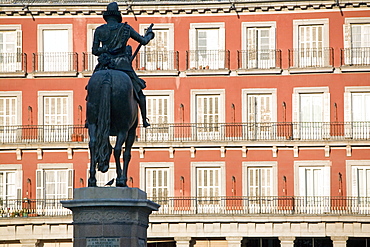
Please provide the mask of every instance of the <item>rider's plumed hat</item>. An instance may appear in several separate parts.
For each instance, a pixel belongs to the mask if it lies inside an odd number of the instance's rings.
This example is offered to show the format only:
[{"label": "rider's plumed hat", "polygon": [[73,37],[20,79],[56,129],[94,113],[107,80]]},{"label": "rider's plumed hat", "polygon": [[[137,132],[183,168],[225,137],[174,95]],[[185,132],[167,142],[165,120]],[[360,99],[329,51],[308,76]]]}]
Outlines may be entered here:
[{"label": "rider's plumed hat", "polygon": [[118,21],[118,22],[122,22],[122,18],[121,13],[118,8],[118,4],[116,2],[112,2],[107,5],[107,10],[103,12],[103,17],[107,22],[107,17],[111,16],[115,17]]}]

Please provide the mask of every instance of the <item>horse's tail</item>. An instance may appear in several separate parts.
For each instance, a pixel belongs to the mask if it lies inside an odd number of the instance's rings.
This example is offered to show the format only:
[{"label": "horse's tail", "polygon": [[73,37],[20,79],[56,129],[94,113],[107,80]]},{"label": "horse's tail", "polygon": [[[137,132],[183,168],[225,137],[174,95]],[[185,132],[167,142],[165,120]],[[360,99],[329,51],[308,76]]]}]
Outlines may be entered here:
[{"label": "horse's tail", "polygon": [[112,151],[112,147],[109,138],[110,134],[111,112],[111,103],[112,81],[112,77],[109,71],[105,75],[103,80],[101,84],[101,94],[98,113],[97,117],[98,121],[96,135],[96,159],[98,166],[98,170],[104,173],[108,171],[110,158]]}]

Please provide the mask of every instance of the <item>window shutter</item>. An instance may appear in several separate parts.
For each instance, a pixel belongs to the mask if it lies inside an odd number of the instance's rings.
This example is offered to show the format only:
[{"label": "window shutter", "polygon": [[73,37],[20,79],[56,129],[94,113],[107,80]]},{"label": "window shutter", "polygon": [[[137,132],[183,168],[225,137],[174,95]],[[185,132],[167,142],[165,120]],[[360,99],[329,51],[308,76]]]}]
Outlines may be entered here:
[{"label": "window shutter", "polygon": [[359,180],[358,176],[359,172],[358,174],[358,168],[353,166],[352,169],[352,195],[350,195],[355,197],[359,196],[358,189],[359,191],[358,184],[358,178]]},{"label": "window shutter", "polygon": [[15,182],[17,194],[17,200],[22,199],[22,186],[23,176],[23,172],[21,171],[16,171],[15,174],[16,180]]},{"label": "window shutter", "polygon": [[44,173],[42,169],[38,169],[37,171],[36,169],[36,199],[44,199]]},{"label": "window shutter", "polygon": [[[22,52],[22,30],[16,30],[17,39],[16,48],[17,56],[16,54],[17,62],[18,63],[22,63],[22,54],[21,56]],[[22,64],[19,64],[17,69],[22,70],[23,68],[22,69]]]},{"label": "window shutter", "polygon": [[248,28],[247,37],[247,54],[248,68],[255,68],[257,65],[257,29],[255,28]]},{"label": "window shutter", "polygon": [[351,62],[351,42],[351,25],[349,24],[344,24],[343,27],[344,46],[345,51],[344,52],[344,63],[346,64],[350,64]]},{"label": "window shutter", "polygon": [[72,169],[68,169],[68,176],[67,187],[68,195],[68,199],[72,199],[73,198],[74,178],[74,170]]},{"label": "window shutter", "polygon": [[299,196],[307,196],[306,191],[306,187],[310,185],[308,185],[309,182],[306,176],[306,168],[304,167],[299,167],[299,178],[297,182],[298,184]]},{"label": "window shutter", "polygon": [[293,112],[292,113],[292,120],[294,129],[293,130],[293,137],[296,138],[300,138],[299,126],[300,118],[299,120],[300,102],[300,94],[296,93],[293,93],[292,96],[292,104],[293,102],[292,108]]},{"label": "window shutter", "polygon": [[328,123],[323,125],[323,137],[326,138],[330,138],[330,111],[331,107],[330,102],[330,93],[326,92],[324,92],[323,95],[323,107],[321,108],[323,111],[323,122]]},{"label": "window shutter", "polygon": [[331,185],[330,167],[328,166],[326,166],[322,168],[321,176],[319,179],[321,180],[320,185],[318,188],[319,191],[323,193],[322,196],[324,196],[329,197],[331,194],[330,190],[331,188],[330,183]]},{"label": "window shutter", "polygon": [[196,41],[197,37],[196,32],[197,34],[197,29],[193,28],[190,28],[189,31],[189,50],[193,51],[196,50],[196,43],[197,45]]}]

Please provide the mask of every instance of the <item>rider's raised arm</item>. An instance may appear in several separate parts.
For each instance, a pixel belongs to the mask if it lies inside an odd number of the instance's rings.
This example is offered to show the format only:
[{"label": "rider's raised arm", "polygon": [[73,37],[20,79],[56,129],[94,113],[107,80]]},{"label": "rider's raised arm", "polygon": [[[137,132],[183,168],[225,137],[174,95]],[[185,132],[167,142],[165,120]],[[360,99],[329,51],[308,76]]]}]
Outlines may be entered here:
[{"label": "rider's raised arm", "polygon": [[149,43],[149,41],[153,39],[154,37],[154,33],[152,31],[148,32],[145,36],[143,36],[138,33],[131,27],[130,28],[130,37],[134,39],[136,41],[142,45],[145,45]]}]

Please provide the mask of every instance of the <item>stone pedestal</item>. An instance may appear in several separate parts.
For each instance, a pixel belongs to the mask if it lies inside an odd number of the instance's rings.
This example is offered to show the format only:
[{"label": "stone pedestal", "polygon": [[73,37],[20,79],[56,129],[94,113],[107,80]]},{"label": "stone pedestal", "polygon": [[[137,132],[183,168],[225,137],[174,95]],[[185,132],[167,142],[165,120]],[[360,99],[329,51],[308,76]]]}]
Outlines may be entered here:
[{"label": "stone pedestal", "polygon": [[74,238],[74,247],[142,247],[146,246],[148,221],[150,213],[159,209],[159,205],[151,201],[147,200],[146,193],[137,188],[101,187],[89,187],[74,189],[74,199],[69,201],[62,201],[62,206],[72,210],[73,214]]}]

